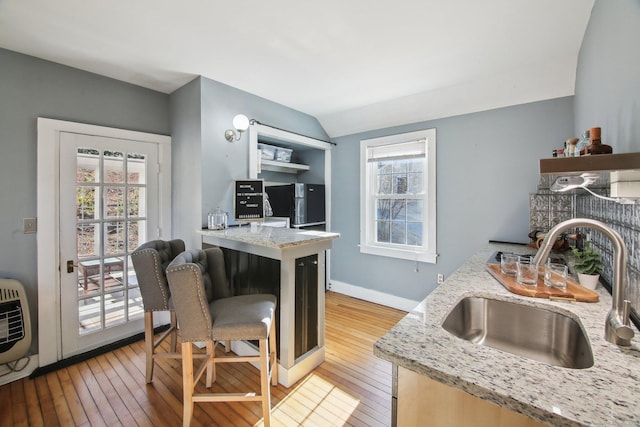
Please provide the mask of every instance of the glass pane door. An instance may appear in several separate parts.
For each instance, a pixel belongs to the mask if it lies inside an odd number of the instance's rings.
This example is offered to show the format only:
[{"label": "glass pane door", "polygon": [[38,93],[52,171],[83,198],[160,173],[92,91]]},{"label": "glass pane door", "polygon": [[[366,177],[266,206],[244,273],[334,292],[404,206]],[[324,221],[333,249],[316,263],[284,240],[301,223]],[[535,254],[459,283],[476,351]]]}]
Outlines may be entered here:
[{"label": "glass pane door", "polygon": [[145,192],[146,158],[144,154],[86,148],[82,147],[76,149],[77,175],[76,191],[77,195],[76,213],[78,276],[78,292],[79,334],[89,333],[142,317],[143,313],[141,297],[129,255],[140,243],[146,240],[145,213],[141,208],[140,195]]},{"label": "glass pane door", "polygon": [[[155,144],[71,134],[61,140],[61,172],[63,161],[74,165],[61,174],[61,252],[63,260],[72,261],[75,274],[62,274],[61,293],[63,332],[63,354],[67,355],[110,342],[141,328],[143,315],[142,299],[130,256],[137,246],[149,239],[148,226],[158,221],[149,217],[150,207],[154,201],[156,173],[151,170],[156,164]],[[72,232],[74,239],[68,238]],[[67,273],[72,273],[68,266]]]}]

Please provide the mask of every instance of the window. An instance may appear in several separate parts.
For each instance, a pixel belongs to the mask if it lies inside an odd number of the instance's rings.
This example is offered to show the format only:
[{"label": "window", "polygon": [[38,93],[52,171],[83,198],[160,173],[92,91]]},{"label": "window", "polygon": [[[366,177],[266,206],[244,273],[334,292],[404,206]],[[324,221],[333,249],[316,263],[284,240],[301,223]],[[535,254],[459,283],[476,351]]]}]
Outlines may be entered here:
[{"label": "window", "polygon": [[360,252],[432,263],[436,263],[436,129],[428,130],[401,134],[361,141],[360,151],[361,163],[361,229]]}]

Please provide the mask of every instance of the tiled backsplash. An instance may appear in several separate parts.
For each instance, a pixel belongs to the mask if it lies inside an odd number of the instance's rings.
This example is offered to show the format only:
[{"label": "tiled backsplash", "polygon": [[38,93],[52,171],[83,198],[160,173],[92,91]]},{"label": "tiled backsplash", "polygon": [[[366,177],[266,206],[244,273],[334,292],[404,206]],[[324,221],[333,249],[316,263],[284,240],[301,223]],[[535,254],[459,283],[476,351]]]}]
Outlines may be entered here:
[{"label": "tiled backsplash", "polygon": [[[621,235],[628,249],[628,274],[627,281],[628,289],[626,295],[638,313],[640,306],[640,209],[638,204],[630,205],[621,204],[597,198],[582,190],[577,190],[567,193],[554,193],[549,190],[550,185],[557,177],[553,175],[542,175],[539,183],[537,192],[530,194],[530,231],[536,230],[547,231],[556,224],[570,218],[579,217],[598,220],[610,226]],[[602,276],[607,282],[611,283],[613,276],[612,268],[613,262],[613,248],[610,240],[597,231],[586,229],[580,231],[589,235],[593,247],[600,251],[602,256],[604,265]],[[608,195],[608,177],[604,177],[589,188],[602,195]]]},{"label": "tiled backsplash", "polygon": [[[596,219],[609,225],[621,235],[627,247],[629,257],[628,262],[627,290],[626,295],[637,312],[640,307],[640,255],[638,250],[640,242],[640,222],[638,205],[625,205],[610,201],[603,200],[589,195],[578,195],[576,199],[576,216]],[[592,232],[590,238],[594,246],[601,250],[604,266],[602,275],[610,284],[612,280],[613,250],[611,242],[599,232]]]},{"label": "tiled backsplash", "polygon": [[548,189],[539,189],[537,193],[530,194],[530,231],[538,231],[547,232],[555,225],[563,221],[574,217],[575,209],[575,197],[570,194],[563,194],[553,193]]}]

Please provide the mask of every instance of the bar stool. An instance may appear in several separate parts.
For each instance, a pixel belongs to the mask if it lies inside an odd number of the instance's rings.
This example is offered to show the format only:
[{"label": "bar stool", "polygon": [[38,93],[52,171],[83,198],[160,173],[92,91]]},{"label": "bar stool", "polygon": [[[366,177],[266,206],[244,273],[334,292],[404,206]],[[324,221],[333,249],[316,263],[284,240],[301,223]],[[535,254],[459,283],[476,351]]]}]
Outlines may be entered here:
[{"label": "bar stool", "polygon": [[[256,294],[215,298],[229,289],[223,267],[211,261],[224,257],[219,247],[196,251],[186,251],[176,257],[167,269],[167,276],[179,325],[182,355],[183,379],[183,426],[189,426],[193,413],[194,402],[249,401],[261,401],[265,427],[271,425],[270,383],[277,386],[277,368],[275,326],[276,296],[268,294]],[[259,362],[261,383],[260,395],[254,392],[240,393],[195,393],[195,387],[206,370],[206,387],[210,388],[215,378],[215,364],[229,362]],[[259,356],[215,356],[215,341],[259,340]],[[206,342],[206,355],[203,362],[194,373],[192,342]]]},{"label": "bar stool", "polygon": [[[151,383],[153,378],[154,363],[156,358],[181,358],[181,354],[177,352],[177,339],[176,316],[170,298],[170,292],[166,278],[166,269],[172,260],[179,254],[185,250],[185,242],[179,239],[169,241],[155,240],[147,242],[138,247],[131,255],[132,261],[142,296],[144,309],[144,322],[146,365],[146,383]],[[165,331],[154,342],[154,332],[153,319],[154,313],[160,311],[170,311],[170,324],[169,329]],[[170,352],[157,353],[156,349],[169,335],[171,339]]]}]

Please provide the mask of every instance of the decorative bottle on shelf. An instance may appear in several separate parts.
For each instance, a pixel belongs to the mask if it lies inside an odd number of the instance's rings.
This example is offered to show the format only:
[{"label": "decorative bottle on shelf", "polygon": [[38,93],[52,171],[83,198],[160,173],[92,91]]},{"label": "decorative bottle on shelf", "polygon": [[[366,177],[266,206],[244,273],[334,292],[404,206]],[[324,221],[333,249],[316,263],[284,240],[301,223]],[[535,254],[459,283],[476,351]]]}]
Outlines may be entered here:
[{"label": "decorative bottle on shelf", "polygon": [[580,156],[588,154],[587,149],[587,148],[590,144],[590,130],[585,130],[581,138],[576,145],[575,151],[575,155]]},{"label": "decorative bottle on shelf", "polygon": [[595,127],[590,129],[590,137],[591,143],[589,147],[589,150],[592,155],[603,154],[612,154],[612,147],[601,143],[601,128]]},{"label": "decorative bottle on shelf", "polygon": [[576,151],[576,146],[579,140],[578,138],[571,138],[566,141],[565,157],[570,157],[579,156],[579,155]]}]

